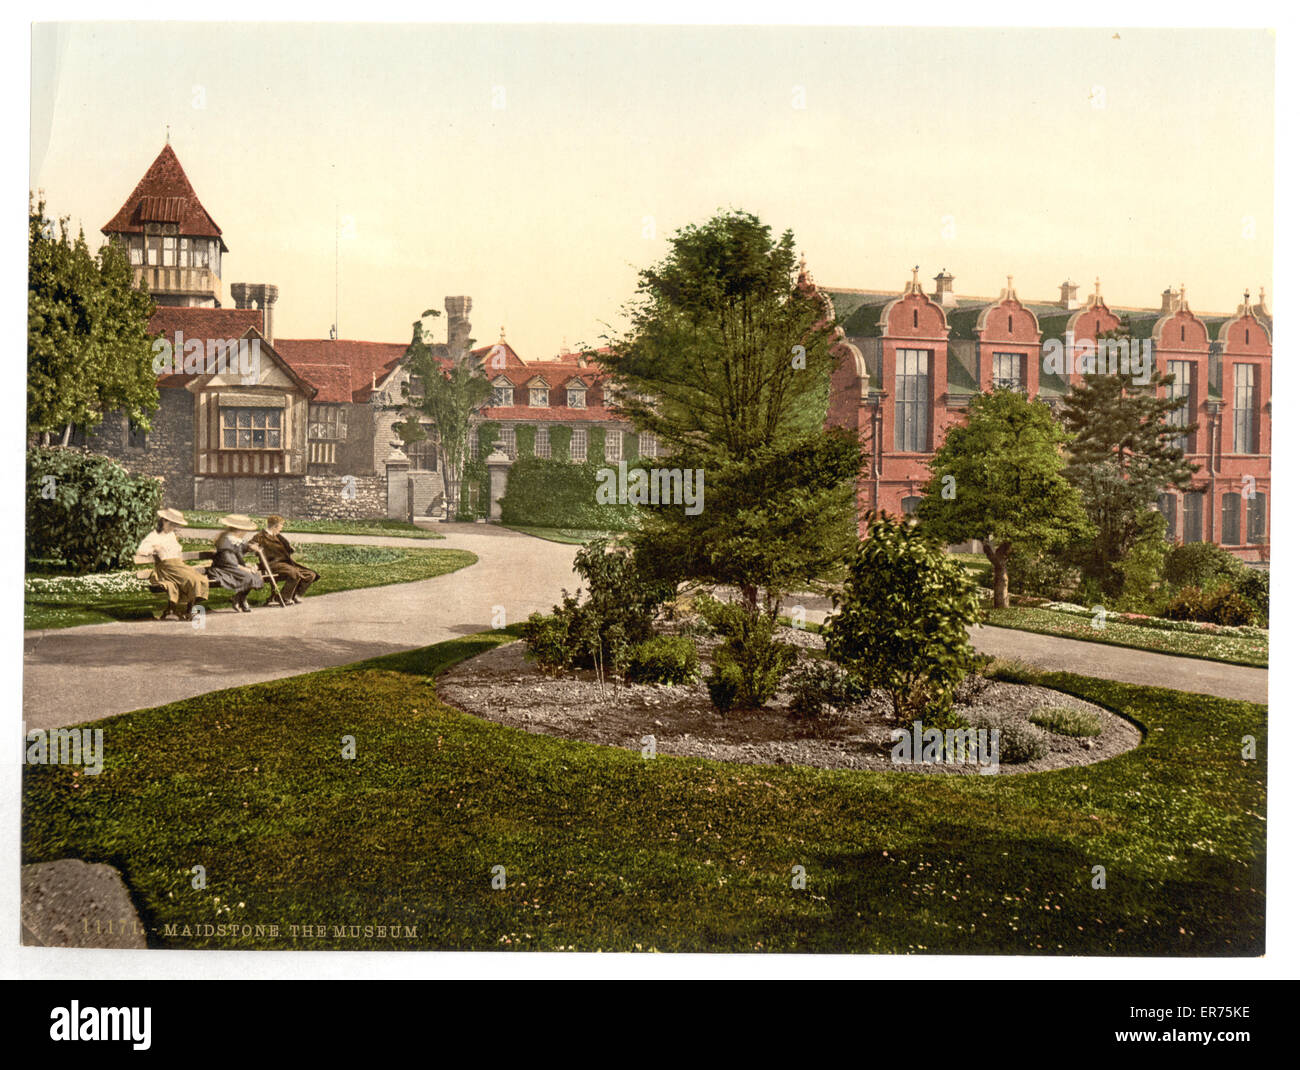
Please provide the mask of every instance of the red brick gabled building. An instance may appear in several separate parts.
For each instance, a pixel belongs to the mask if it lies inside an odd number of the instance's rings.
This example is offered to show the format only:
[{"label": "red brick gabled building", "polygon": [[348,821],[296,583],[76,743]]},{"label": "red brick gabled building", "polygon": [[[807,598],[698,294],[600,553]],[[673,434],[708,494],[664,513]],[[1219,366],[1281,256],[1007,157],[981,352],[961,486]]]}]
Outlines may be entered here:
[{"label": "red brick gabled building", "polygon": [[[1170,390],[1186,398],[1183,423],[1198,423],[1184,450],[1198,469],[1190,491],[1165,493],[1160,502],[1171,540],[1217,542],[1248,561],[1268,560],[1271,433],[1271,318],[1262,298],[1252,306],[1248,295],[1233,315],[1198,315],[1190,309],[1184,292],[1167,289],[1158,308],[1111,308],[1103,298],[1099,281],[1086,302],[1077,302],[1077,285],[1067,280],[1057,301],[1021,300],[1010,277],[998,298],[957,297],[950,274],[941,270],[927,294],[915,270],[901,292],[819,288],[832,322],[840,361],[833,374],[828,422],[854,430],[863,444],[865,463],[858,490],[860,516],[880,509],[900,515],[914,510],[930,474],[928,465],[948,426],[961,419],[973,395],[1001,386],[1021,390],[1055,407],[1079,377],[1079,360],[1096,352],[1097,339],[1127,322],[1133,339],[1150,345],[1156,374],[1177,376]],[[1061,346],[1064,367],[1044,356],[1052,339]],[[814,286],[805,273],[800,284]]]}]

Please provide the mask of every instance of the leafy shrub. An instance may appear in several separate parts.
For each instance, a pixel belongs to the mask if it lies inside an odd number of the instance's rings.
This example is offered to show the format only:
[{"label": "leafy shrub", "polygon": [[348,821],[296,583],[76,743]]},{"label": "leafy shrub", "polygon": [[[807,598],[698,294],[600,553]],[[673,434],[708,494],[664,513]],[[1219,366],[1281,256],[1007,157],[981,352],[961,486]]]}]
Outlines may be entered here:
[{"label": "leafy shrub", "polygon": [[600,674],[625,670],[632,647],[652,637],[654,622],[659,606],[674,593],[672,587],[648,577],[628,550],[608,550],[606,540],[598,539],[583,546],[575,555],[574,568],[587,583],[587,600],[581,601],[582,588],[573,595],[564,590],[562,604],[554,607],[552,617],[544,618],[534,614],[525,626],[525,637],[531,653],[543,671],[558,672],[578,666],[595,667]]},{"label": "leafy shrub", "polygon": [[1061,552],[1054,550],[1031,550],[1014,544],[1007,563],[1009,590],[1020,594],[1048,598],[1058,598],[1075,590],[1079,582],[1080,570],[1065,559]]},{"label": "leafy shrub", "polygon": [[[795,648],[776,639],[777,622],[766,613],[754,612],[741,603],[725,603],[703,596],[696,605],[712,630],[724,640],[714,654],[712,671],[707,681],[711,696],[719,709],[761,707],[776,694],[782,678],[792,665],[797,655]],[[719,704],[714,689],[729,705]]]},{"label": "leafy shrub", "polygon": [[628,682],[638,683],[682,684],[695,680],[699,674],[699,659],[695,644],[690,637],[665,635],[651,638],[633,646],[629,652],[625,675]]},{"label": "leafy shrub", "polygon": [[1267,625],[1269,614],[1269,571],[1254,569],[1243,565],[1239,571],[1234,586],[1238,594],[1255,607],[1261,624]]},{"label": "leafy shrub", "polygon": [[827,654],[869,687],[881,687],[890,693],[896,719],[904,722],[940,715],[951,707],[954,689],[975,664],[967,628],[977,621],[977,592],[963,568],[916,528],[884,516],[873,521],[851,564],[843,592],[834,599],[837,611],[823,630]]},{"label": "leafy shrub", "polygon": [[1163,579],[1166,560],[1170,550],[1166,537],[1166,520],[1160,512],[1151,511],[1142,515],[1139,520],[1140,534],[1118,566],[1118,571],[1122,579],[1122,590],[1115,607],[1122,612],[1147,613],[1164,601]]},{"label": "leafy shrub", "polygon": [[78,449],[55,447],[33,447],[27,453],[27,561],[61,565],[75,574],[129,567],[137,545],[156,523],[156,512],[162,503],[162,483],[151,477],[134,475],[112,460]]},{"label": "leafy shrub", "polygon": [[1233,579],[1241,566],[1239,561],[1230,553],[1214,543],[1194,542],[1175,547],[1169,551],[1164,567],[1164,579],[1176,590],[1190,587],[1209,588],[1221,582]]},{"label": "leafy shrub", "polygon": [[1235,591],[1230,583],[1225,583],[1211,591],[1206,591],[1196,587],[1187,587],[1180,590],[1166,606],[1163,615],[1170,620],[1183,621],[1199,621],[1234,626],[1253,624],[1258,614],[1253,605]]},{"label": "leafy shrub", "polygon": [[998,758],[1000,763],[1017,764],[1034,760],[1046,754],[1048,749],[1047,735],[1041,729],[1014,715],[992,711],[977,711],[970,716],[971,725],[977,729],[998,730],[999,734]]},{"label": "leafy shrub", "polygon": [[789,715],[798,720],[816,720],[831,711],[840,710],[866,697],[864,690],[843,667],[825,658],[809,658],[791,673],[786,683],[791,693]]},{"label": "leafy shrub", "polygon": [[502,522],[508,524],[580,528],[600,530],[624,530],[634,525],[636,507],[632,505],[600,504],[597,499],[598,471],[607,466],[593,444],[588,455],[601,460],[575,464],[563,460],[521,455],[509,469],[506,490],[500,501]]},{"label": "leafy shrub", "polygon": [[1056,734],[1074,737],[1087,737],[1098,736],[1103,732],[1100,718],[1092,712],[1070,707],[1044,707],[1031,714],[1029,718],[1031,723]]},{"label": "leafy shrub", "polygon": [[532,613],[522,627],[523,636],[531,656],[542,672],[548,675],[557,675],[571,667],[575,652],[569,638],[569,623],[572,618],[570,613],[558,612],[548,616],[537,613]]}]

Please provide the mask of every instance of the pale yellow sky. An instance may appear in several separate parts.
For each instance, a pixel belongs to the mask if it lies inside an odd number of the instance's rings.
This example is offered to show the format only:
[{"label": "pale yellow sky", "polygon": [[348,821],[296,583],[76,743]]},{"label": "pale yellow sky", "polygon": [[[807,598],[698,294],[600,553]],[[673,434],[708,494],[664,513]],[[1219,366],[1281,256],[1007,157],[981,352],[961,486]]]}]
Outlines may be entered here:
[{"label": "pale yellow sky", "polygon": [[594,343],[635,289],[637,270],[663,257],[671,230],[730,206],[755,212],[776,230],[792,229],[819,283],[851,287],[900,288],[916,263],[926,279],[947,267],[959,293],[996,295],[1010,273],[1022,297],[1051,298],[1068,275],[1088,293],[1097,274],[1112,305],[1151,305],[1166,286],[1185,284],[1194,309],[1232,311],[1245,288],[1273,287],[1273,37],[1265,31],[1011,30],[187,24],[38,24],[33,33],[32,187],[96,236],[161,148],[168,123],[174,148],[229,245],[223,280],[278,284],[277,335],[324,338],[334,318],[335,221],[342,216],[339,316],[344,337],[405,342],[412,318],[450,293],[472,295],[475,338],[494,341],[501,326],[524,357],[548,357],[567,344]]}]

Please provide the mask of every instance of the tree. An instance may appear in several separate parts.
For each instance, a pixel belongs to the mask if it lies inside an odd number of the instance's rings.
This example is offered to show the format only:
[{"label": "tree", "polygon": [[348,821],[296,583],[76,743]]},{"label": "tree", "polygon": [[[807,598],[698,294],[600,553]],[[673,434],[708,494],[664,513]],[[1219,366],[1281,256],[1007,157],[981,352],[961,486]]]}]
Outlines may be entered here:
[{"label": "tree", "polygon": [[[1161,389],[1172,385],[1174,376],[1142,376],[1131,367],[1085,373],[1066,398],[1062,407],[1062,423],[1072,436],[1065,475],[1080,491],[1084,509],[1095,529],[1095,538],[1079,549],[1079,562],[1085,577],[1097,581],[1105,594],[1116,596],[1124,586],[1121,563],[1146,529],[1142,515],[1156,505],[1160,493],[1170,487],[1186,490],[1198,467],[1187,460],[1177,440],[1197,426],[1169,423],[1169,416],[1184,404],[1181,398],[1161,395]],[[1130,353],[1137,347],[1123,323],[1119,330],[1103,335],[1102,339],[1127,342]]]},{"label": "tree", "polygon": [[426,437],[419,420],[420,413],[431,417],[438,431],[449,516],[454,516],[459,497],[461,477],[467,453],[471,418],[483,409],[492,394],[491,385],[467,350],[451,354],[446,365],[435,357],[423,322],[425,318],[439,316],[438,310],[425,310],[421,319],[414,322],[412,340],[404,356],[411,376],[422,381],[423,394],[417,403],[410,404],[407,419],[394,427],[404,442],[420,441]]},{"label": "tree", "polygon": [[72,240],[66,217],[59,220],[58,231],[45,214],[45,203],[29,204],[28,380],[27,431],[48,441],[53,434],[60,434],[66,444],[72,429],[97,427],[106,413],[119,410],[147,431],[159,402],[148,321],[155,306],[147,291],[133,287],[133,273],[123,250],[111,240],[92,256],[82,232]]},{"label": "tree", "polygon": [[1044,402],[1031,401],[1016,391],[1003,389],[973,397],[966,422],[952,426],[929,464],[932,473],[916,515],[928,533],[946,543],[978,538],[992,566],[994,607],[1008,606],[1008,561],[1013,549],[1028,550],[1058,547],[1089,533],[1078,492],[1063,475],[1065,434]]},{"label": "tree", "polygon": [[827,656],[844,667],[861,687],[886,689],[891,698],[895,719],[901,723],[916,717],[937,721],[950,709],[954,690],[975,664],[968,629],[977,621],[978,609],[976,589],[961,565],[936,545],[920,526],[881,516],[872,521],[849,570],[848,580],[824,631]]},{"label": "tree", "polygon": [[643,528],[632,538],[638,552],[677,578],[738,587],[749,610],[757,614],[761,590],[766,610],[775,616],[782,594],[824,575],[847,558],[854,541],[853,483],[861,462],[855,439],[824,427],[832,361],[824,306],[813,287],[797,283],[793,235],[788,231],[777,240],[755,215],[733,211],[675,233],[665,261],[641,273],[629,334],[593,356],[615,379],[618,410],[641,430],[652,432],[662,447],[658,466],[703,471],[707,490],[703,508],[692,513],[677,506],[644,509]]}]

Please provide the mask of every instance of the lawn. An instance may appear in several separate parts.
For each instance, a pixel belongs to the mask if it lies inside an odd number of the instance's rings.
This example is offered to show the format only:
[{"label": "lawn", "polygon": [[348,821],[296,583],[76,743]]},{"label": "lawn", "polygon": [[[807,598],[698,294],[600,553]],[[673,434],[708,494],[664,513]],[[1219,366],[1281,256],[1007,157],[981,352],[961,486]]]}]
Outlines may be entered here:
[{"label": "lawn", "polygon": [[[161,611],[165,598],[149,591],[133,570],[81,576],[28,574],[25,585],[25,629],[60,628],[118,620],[144,619]],[[306,598],[327,593],[427,579],[458,570],[477,561],[475,554],[462,550],[305,543],[296,549],[295,559],[321,573],[321,578],[308,590]],[[210,611],[230,607],[230,591],[214,587],[206,604]],[[186,539],[181,543],[186,550],[212,549],[209,541]],[[268,587],[250,596],[250,605],[259,606],[270,592]]]},{"label": "lawn", "polygon": [[[105,772],[88,778],[65,766],[25,766],[23,819],[24,863],[70,857],[109,862],[122,870],[155,948],[660,950],[1258,956],[1263,952],[1266,712],[1263,706],[1060,674],[1003,670],[1108,706],[1140,723],[1149,734],[1143,746],[1107,762],[1058,772],[990,777],[950,777],[738,765],[638,753],[555,739],[477,720],[439,702],[433,676],[457,661],[510,638],[500,631],[331,670],[210,694],[97,722],[105,731]],[[1258,739],[1259,761],[1241,759],[1246,734]],[[279,925],[280,935],[242,933],[244,925]],[[206,888],[192,888],[194,865],[206,867]],[[355,739],[355,758],[340,756],[347,735]],[[288,926],[324,926],[307,938]],[[1105,868],[1105,889],[1094,888],[1098,865]],[[807,887],[791,887],[802,866]]]},{"label": "lawn", "polygon": [[[286,519],[284,530],[285,534],[297,532],[302,533],[379,536],[395,536],[409,538],[435,540],[446,538],[442,534],[424,529],[406,521],[379,518],[373,519],[364,518],[349,520],[304,520]],[[220,528],[219,519],[226,514],[216,511],[184,510],[184,514],[190,525],[200,528]],[[265,517],[252,516],[259,526],[265,526]]]},{"label": "lawn", "polygon": [[624,533],[620,532],[591,529],[544,527],[539,526],[503,524],[502,527],[549,541],[566,544],[584,544],[596,539],[614,540]]},{"label": "lawn", "polygon": [[1250,666],[1268,667],[1268,637],[1250,637],[1181,631],[1147,625],[1128,623],[1109,615],[1104,620],[1104,627],[1094,627],[1091,618],[1055,610],[1014,606],[1004,609],[984,608],[982,622],[995,626],[1100,643]]}]

